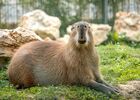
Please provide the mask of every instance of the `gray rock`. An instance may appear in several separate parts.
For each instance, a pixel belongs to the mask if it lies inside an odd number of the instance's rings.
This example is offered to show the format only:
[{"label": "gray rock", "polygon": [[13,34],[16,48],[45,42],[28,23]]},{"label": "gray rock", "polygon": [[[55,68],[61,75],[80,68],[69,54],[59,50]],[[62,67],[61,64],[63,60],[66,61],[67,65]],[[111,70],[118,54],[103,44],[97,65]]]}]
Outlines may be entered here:
[{"label": "gray rock", "polygon": [[44,11],[40,10],[35,10],[31,12],[29,12],[27,13],[22,16],[19,21],[19,25],[18,26],[30,29],[37,33],[40,37],[44,38],[49,37],[52,39],[54,39],[59,38],[60,34],[59,36],[59,29],[61,25],[61,22],[59,18],[52,16],[47,15]]}]

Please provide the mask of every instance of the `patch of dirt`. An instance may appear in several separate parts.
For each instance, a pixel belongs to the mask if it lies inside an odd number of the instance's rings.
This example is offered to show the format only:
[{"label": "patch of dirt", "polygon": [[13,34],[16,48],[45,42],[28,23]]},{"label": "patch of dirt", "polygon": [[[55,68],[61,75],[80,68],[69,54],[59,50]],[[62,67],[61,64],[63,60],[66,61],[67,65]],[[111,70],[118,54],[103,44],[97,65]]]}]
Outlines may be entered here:
[{"label": "patch of dirt", "polygon": [[133,80],[135,81],[130,81],[126,83],[128,84],[119,84],[118,87],[120,90],[122,95],[128,100],[140,100],[140,80]]}]

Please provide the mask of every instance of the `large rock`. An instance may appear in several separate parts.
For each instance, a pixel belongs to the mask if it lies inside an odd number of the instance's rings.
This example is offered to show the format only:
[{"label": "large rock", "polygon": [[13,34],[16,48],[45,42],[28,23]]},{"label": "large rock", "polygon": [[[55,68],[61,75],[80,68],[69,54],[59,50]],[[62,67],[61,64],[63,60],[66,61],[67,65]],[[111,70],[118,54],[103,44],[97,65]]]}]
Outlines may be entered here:
[{"label": "large rock", "polygon": [[118,12],[116,15],[115,26],[114,24],[114,29],[121,37],[121,35],[125,35],[128,39],[133,41],[140,42],[140,15],[136,13],[128,12],[130,13],[124,12]]},{"label": "large rock", "polygon": [[106,24],[91,24],[93,31],[92,32],[94,37],[94,41],[95,45],[98,45],[102,43],[109,38],[107,36],[108,34],[111,30],[111,26],[110,26]]},{"label": "large rock", "polygon": [[50,37],[51,39],[55,39],[59,37],[59,29],[61,24],[61,20],[60,22],[59,18],[52,16],[47,15],[44,11],[40,10],[35,10],[31,12],[29,12],[27,13],[22,16],[19,21],[19,26],[22,27],[31,29],[35,32],[41,37],[43,38]]},{"label": "large rock", "polygon": [[[111,26],[110,26],[106,24],[91,24],[91,27],[93,31],[92,32],[92,33],[94,37],[94,41],[95,45],[98,45],[102,43],[106,40],[107,40],[108,36],[107,38],[108,33],[111,31]],[[72,26],[71,25],[67,27],[67,33],[70,33],[71,32],[71,28]],[[64,39],[60,39],[65,41],[69,39],[67,39],[68,37],[68,35],[67,37],[64,37]]]},{"label": "large rock", "polygon": [[18,28],[11,30],[4,29],[0,29],[0,68],[2,65],[2,63],[4,63],[5,58],[9,58],[12,57],[12,56],[18,47],[19,47],[23,44],[28,42],[38,40],[42,41],[42,39],[32,31],[24,28],[18,27]]}]

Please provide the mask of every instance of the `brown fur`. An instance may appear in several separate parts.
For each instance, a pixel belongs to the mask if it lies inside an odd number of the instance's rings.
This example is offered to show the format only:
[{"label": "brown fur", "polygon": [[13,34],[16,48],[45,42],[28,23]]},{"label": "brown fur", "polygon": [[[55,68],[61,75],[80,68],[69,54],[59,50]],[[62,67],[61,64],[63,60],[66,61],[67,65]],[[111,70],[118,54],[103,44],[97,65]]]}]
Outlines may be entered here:
[{"label": "brown fur", "polygon": [[[15,85],[17,85],[25,87],[30,87],[36,85],[43,85],[54,84],[52,85],[61,84],[70,84],[70,85],[74,84],[78,84],[87,85],[92,82],[101,81],[100,73],[98,65],[99,63],[99,58],[93,43],[93,38],[89,24],[85,22],[79,22],[75,24],[74,24],[72,29],[72,33],[70,35],[69,43],[65,44],[62,42],[55,41],[51,41],[45,42],[39,41],[28,43],[21,47],[14,55],[8,68],[8,75],[11,83]],[[85,29],[84,34],[88,34],[90,40],[88,44],[88,45],[81,44],[77,45],[76,44],[74,38],[78,33],[75,31],[81,31],[77,29],[77,25],[82,25],[80,24],[88,26]]]}]

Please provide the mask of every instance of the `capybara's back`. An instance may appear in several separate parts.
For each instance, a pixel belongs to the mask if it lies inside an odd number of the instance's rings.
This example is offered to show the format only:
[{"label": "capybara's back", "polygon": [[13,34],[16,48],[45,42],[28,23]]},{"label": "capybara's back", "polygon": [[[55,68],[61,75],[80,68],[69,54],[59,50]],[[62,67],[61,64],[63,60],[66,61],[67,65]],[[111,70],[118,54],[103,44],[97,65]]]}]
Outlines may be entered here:
[{"label": "capybara's back", "polygon": [[40,41],[36,41],[34,42],[28,43],[21,47],[14,55],[12,59],[8,68],[8,74],[10,82],[19,87],[29,87],[35,85],[39,85],[56,84],[60,84],[64,82],[65,75],[65,68],[63,68],[64,64],[65,64],[63,58],[62,54],[63,48],[63,44],[58,42],[53,41],[47,42]]}]

